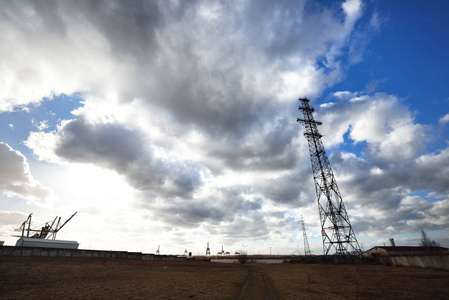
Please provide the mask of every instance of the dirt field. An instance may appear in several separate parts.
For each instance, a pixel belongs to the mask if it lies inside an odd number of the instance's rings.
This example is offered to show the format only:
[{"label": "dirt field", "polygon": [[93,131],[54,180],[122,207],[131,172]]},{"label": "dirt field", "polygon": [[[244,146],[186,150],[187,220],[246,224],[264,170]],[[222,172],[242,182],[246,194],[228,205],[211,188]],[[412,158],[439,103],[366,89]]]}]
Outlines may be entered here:
[{"label": "dirt field", "polygon": [[449,271],[412,268],[360,265],[250,264],[230,264],[199,262],[174,262],[97,258],[29,257],[0,256],[0,298],[5,299],[230,299],[449,299]]}]

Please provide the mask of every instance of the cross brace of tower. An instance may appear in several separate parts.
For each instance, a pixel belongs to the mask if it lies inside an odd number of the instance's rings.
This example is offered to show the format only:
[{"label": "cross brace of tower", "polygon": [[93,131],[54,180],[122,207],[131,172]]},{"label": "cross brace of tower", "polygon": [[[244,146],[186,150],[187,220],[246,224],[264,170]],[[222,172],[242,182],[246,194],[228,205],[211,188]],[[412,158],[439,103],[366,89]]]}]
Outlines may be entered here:
[{"label": "cross brace of tower", "polygon": [[333,247],[335,254],[342,255],[354,253],[361,254],[361,250],[351,224],[328,158],[321,140],[322,135],[319,132],[317,126],[322,124],[321,122],[314,120],[313,114],[314,110],[309,104],[310,99],[304,98],[299,99],[302,105],[298,108],[303,112],[303,118],[297,118],[297,122],[305,126],[305,131],[304,135],[308,142],[313,174],[321,225],[321,232],[323,244],[323,251],[326,256]]}]

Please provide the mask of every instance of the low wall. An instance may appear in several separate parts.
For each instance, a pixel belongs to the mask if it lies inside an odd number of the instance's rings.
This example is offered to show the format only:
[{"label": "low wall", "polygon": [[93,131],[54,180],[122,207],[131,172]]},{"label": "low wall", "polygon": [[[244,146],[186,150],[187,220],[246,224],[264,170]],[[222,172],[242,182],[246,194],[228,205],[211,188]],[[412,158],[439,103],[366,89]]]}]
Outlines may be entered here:
[{"label": "low wall", "polygon": [[293,259],[286,260],[283,262],[290,263],[295,263],[316,264],[371,264],[374,262],[372,258],[366,258],[354,255],[312,255],[310,256],[298,256]]},{"label": "low wall", "polygon": [[186,256],[166,255],[162,255],[146,254],[138,252],[116,251],[89,250],[77,249],[66,249],[44,248],[17,247],[13,246],[0,246],[0,256],[34,256],[67,257],[78,257],[113,258],[119,258],[143,260],[158,260],[181,261],[186,261]]},{"label": "low wall", "polygon": [[190,258],[194,260],[205,259],[214,262],[238,262],[243,259],[246,262],[269,263],[289,263],[296,264],[294,263],[315,264],[370,264],[374,263],[374,259],[351,255],[312,255],[308,256],[302,255],[245,255],[241,256],[237,255],[221,255],[217,256],[194,256]]},{"label": "low wall", "polygon": [[440,269],[449,270],[449,255],[445,255],[443,256],[383,256],[379,257],[379,262],[384,265],[397,266],[416,267],[425,268]]}]

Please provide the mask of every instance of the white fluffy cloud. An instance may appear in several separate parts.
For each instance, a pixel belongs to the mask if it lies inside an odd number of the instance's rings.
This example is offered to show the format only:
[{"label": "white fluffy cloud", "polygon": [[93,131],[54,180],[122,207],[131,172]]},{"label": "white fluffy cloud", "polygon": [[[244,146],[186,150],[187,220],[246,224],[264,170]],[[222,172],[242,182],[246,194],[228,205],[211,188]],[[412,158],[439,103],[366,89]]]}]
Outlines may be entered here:
[{"label": "white fluffy cloud", "polygon": [[369,144],[366,150],[370,158],[391,161],[396,161],[416,158],[418,154],[422,154],[425,149],[425,143],[428,139],[426,135],[427,126],[416,124],[411,113],[406,106],[401,103],[400,99],[394,96],[382,93],[378,93],[370,97],[356,93],[352,93],[347,92],[338,92],[333,95],[340,100],[335,105],[329,106],[325,105],[321,111],[319,116],[322,121],[330,125],[325,127],[324,135],[331,137],[326,139],[327,146],[332,146],[343,142],[343,135],[349,130],[349,138],[355,143],[367,142]]},{"label": "white fluffy cloud", "polygon": [[[231,99],[247,102],[249,97],[262,100],[271,98],[289,100],[298,94],[317,95],[324,86],[332,84],[340,74],[338,57],[363,10],[358,0],[345,2],[342,7],[345,16],[343,22],[328,8],[306,10],[306,3],[287,2],[279,3],[240,2],[230,3],[203,1],[184,2],[146,1],[129,3],[102,1],[93,3],[89,1],[59,1],[55,3],[37,3],[33,1],[3,3],[0,25],[2,36],[1,59],[4,88],[1,92],[1,110],[11,110],[18,105],[25,105],[59,93],[71,94],[77,92],[102,98],[117,97],[125,102],[140,97],[175,110],[181,100],[193,107],[191,112],[186,104],[180,111],[195,113],[199,109],[215,114],[226,108]],[[329,73],[315,66],[316,59],[325,56]],[[333,50],[328,52],[330,44]]]},{"label": "white fluffy cloud", "polygon": [[449,113],[440,118],[439,122],[442,124],[444,124],[448,122],[449,122]]},{"label": "white fluffy cloud", "polygon": [[424,228],[431,230],[448,230],[443,208],[440,214],[436,213],[438,207],[444,208],[447,203],[449,172],[446,162],[449,148],[429,154],[425,149],[431,127],[425,125],[417,124],[408,108],[396,97],[380,93],[372,96],[362,95],[358,93],[341,92],[333,94],[340,100],[332,105],[323,105],[317,112],[317,116],[323,123],[321,132],[325,134],[324,140],[329,150],[341,145],[346,133],[348,141],[363,149],[360,157],[348,151],[332,150],[331,162],[345,200],[352,210],[353,220],[361,233],[368,236],[391,235],[414,231],[418,232]]},{"label": "white fluffy cloud", "polygon": [[13,149],[6,143],[0,142],[0,163],[2,167],[0,170],[0,190],[9,196],[19,196],[33,202],[44,203],[51,195],[51,191],[36,181],[30,173],[29,166],[25,157],[20,152]]},{"label": "white fluffy cloud", "polygon": [[0,240],[3,241],[7,240],[14,231],[14,229],[16,229],[20,227],[24,220],[26,220],[27,216],[26,214],[14,211],[0,211]]},{"label": "white fluffy cloud", "polygon": [[[363,24],[364,4],[357,0],[350,0],[329,7],[310,1],[245,1],[241,2],[203,1],[107,1],[7,2],[0,9],[0,77],[5,88],[0,90],[0,111],[11,111],[31,103],[39,103],[58,94],[77,95],[83,99],[82,105],[56,127],[44,122],[37,123],[37,131],[31,132],[25,142],[39,160],[69,168],[79,164],[90,164],[113,172],[127,181],[135,194],[123,201],[130,204],[119,220],[132,223],[123,216],[151,219],[151,225],[171,234],[165,241],[181,244],[203,235],[234,244],[241,240],[281,240],[297,230],[299,213],[312,211],[315,199],[306,140],[301,134],[302,128],[295,121],[299,114],[292,102],[299,96],[317,97],[328,87],[343,79],[346,66],[342,55],[361,58],[368,30],[379,28],[379,17],[372,16],[369,24]],[[343,91],[334,94],[334,103],[317,107],[317,116],[324,124],[321,129],[327,147],[350,209],[355,211],[354,224],[361,234],[368,234],[376,222],[364,213],[378,214],[387,224],[378,231],[385,235],[388,226],[399,228],[395,215],[383,213],[394,209],[401,212],[401,219],[424,221],[436,214],[435,207],[445,207],[444,199],[427,205],[413,193],[430,186],[441,195],[446,193],[446,169],[435,170],[436,166],[444,161],[446,151],[427,153],[425,147],[427,126],[416,123],[407,107],[396,97],[380,93],[369,97],[359,92]],[[356,145],[362,145],[365,157],[337,151],[346,135]],[[99,206],[104,200],[95,199],[84,211],[100,212]],[[409,206],[419,206],[420,218],[414,218]],[[28,183],[40,186],[25,172]],[[444,224],[446,218],[438,217],[439,223]],[[314,217],[305,213],[307,220]]]}]

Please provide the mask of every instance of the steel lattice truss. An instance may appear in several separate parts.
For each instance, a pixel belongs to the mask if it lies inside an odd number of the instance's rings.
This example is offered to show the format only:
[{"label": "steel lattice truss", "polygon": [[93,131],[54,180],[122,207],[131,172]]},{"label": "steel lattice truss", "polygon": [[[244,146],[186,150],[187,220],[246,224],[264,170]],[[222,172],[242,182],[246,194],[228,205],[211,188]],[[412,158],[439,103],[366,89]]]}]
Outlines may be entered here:
[{"label": "steel lattice truss", "polygon": [[311,251],[309,245],[307,236],[305,226],[305,225],[302,215],[301,217],[301,223],[303,232],[304,246],[305,255],[311,255]]},{"label": "steel lattice truss", "polygon": [[306,127],[304,135],[308,141],[314,181],[320,217],[322,233],[323,247],[324,254],[327,255],[333,247],[337,255],[342,255],[354,253],[361,254],[361,250],[352,227],[332,170],[321,139],[322,135],[318,131],[317,126],[323,123],[314,120],[313,115],[314,108],[310,107],[308,98],[302,98],[298,100],[303,104],[298,108],[303,112],[304,118],[302,119],[298,118],[297,121]]}]

